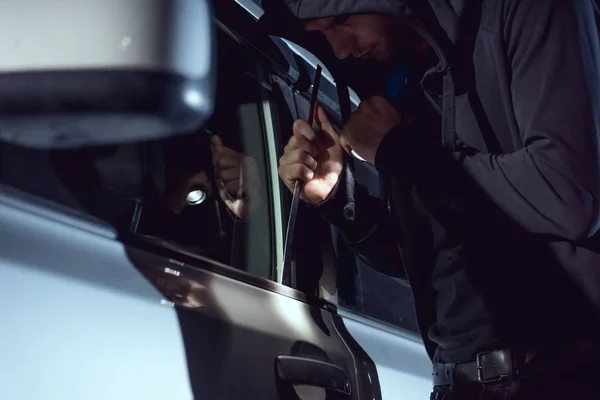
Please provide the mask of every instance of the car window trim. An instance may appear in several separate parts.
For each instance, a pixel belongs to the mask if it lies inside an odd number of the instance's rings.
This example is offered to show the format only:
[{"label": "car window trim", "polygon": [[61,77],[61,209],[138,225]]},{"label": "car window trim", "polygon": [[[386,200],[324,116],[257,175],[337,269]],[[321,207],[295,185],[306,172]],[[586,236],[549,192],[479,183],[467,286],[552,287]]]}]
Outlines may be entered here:
[{"label": "car window trim", "polygon": [[[283,226],[283,211],[281,187],[279,183],[278,164],[281,147],[277,140],[280,133],[277,127],[276,116],[272,109],[273,100],[271,95],[273,91],[272,76],[282,77],[273,66],[277,65],[275,61],[267,62],[259,56],[269,58],[257,48],[241,38],[236,37],[236,33],[223,24],[217,26],[241,46],[246,46],[252,57],[244,68],[245,74],[256,84],[260,97],[255,103],[259,110],[259,118],[261,122],[266,169],[268,175],[269,205],[270,225],[272,229],[270,240],[271,261],[269,279],[283,285]],[[289,85],[289,79],[283,82]]]},{"label": "car window trim", "polygon": [[[192,271],[196,269],[216,274],[262,289],[288,297],[301,302],[321,308],[337,315],[337,305],[313,295],[305,293],[287,286],[278,283],[272,280],[267,279],[219,262],[208,257],[183,249],[176,249],[167,247],[161,243],[156,243],[150,238],[127,232],[120,232],[115,240],[130,248],[147,252],[156,256],[163,257],[173,264],[183,266],[188,268]],[[175,242],[169,246],[180,247]]]},{"label": "car window trim", "polygon": [[223,22],[215,17],[214,20],[217,28],[227,35],[239,44],[252,52],[256,56],[262,59],[262,61],[268,64],[273,74],[275,74],[286,81],[289,85],[293,85],[294,79],[288,75],[287,70],[277,61],[271,57],[269,55],[247,40],[238,32],[226,23]]},{"label": "car window trim", "polygon": [[275,256],[273,265],[275,272],[275,281],[279,284],[283,284],[283,228],[284,224],[282,208],[282,199],[278,171],[279,148],[278,148],[275,135],[277,134],[276,121],[272,107],[272,101],[269,97],[266,91],[262,91],[262,98],[261,111],[264,128],[264,137],[266,144],[269,177],[270,181],[271,213],[273,217],[272,225],[274,229],[273,236],[274,242],[273,251]]}]

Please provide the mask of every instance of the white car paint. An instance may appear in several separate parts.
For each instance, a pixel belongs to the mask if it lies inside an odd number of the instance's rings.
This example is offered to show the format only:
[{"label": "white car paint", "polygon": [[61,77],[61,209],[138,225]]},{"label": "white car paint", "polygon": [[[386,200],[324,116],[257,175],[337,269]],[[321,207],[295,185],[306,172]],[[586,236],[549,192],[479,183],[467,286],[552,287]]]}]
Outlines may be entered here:
[{"label": "white car paint", "polygon": [[402,331],[394,327],[373,321],[346,310],[340,309],[339,311],[349,332],[373,360],[377,368],[383,400],[422,400],[431,390],[432,385],[431,374],[432,369],[431,363],[421,341],[412,333]]},{"label": "white car paint", "polygon": [[95,400],[118,399],[192,400],[192,394],[180,326],[174,308],[164,304],[162,296],[133,266],[110,228],[91,223],[88,230],[80,223],[70,224],[68,218],[52,219],[47,211],[39,212],[18,198],[12,198],[0,187],[0,283],[0,313],[2,320],[0,347],[0,400],[38,399],[53,400],[78,399]]}]

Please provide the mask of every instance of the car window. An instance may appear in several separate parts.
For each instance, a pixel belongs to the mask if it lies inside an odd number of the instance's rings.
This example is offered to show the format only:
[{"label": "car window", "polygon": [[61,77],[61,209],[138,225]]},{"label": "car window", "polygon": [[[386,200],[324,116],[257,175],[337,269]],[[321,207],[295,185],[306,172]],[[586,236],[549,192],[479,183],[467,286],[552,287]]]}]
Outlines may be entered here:
[{"label": "car window", "polygon": [[[281,251],[281,210],[277,177],[277,143],[266,136],[274,133],[270,126],[276,118],[272,113],[284,112],[286,108],[269,107],[268,99],[275,97],[268,82],[265,62],[224,29],[218,29],[218,80],[215,112],[207,125],[190,134],[157,141],[138,142],[121,145],[60,150],[39,150],[1,143],[0,148],[0,183],[7,185],[80,211],[111,224],[125,237],[131,235],[171,248],[204,256],[263,278],[277,279],[277,266]],[[276,116],[283,121],[286,115]]]},{"label": "car window", "polygon": [[[418,332],[418,328],[411,289],[406,282],[380,273],[371,268],[361,260],[345,242],[336,230],[332,228],[331,232],[334,249],[335,278],[337,285],[337,301],[339,306],[350,310],[364,316],[414,332]],[[352,158],[350,162],[357,183],[366,187],[372,196],[380,196],[377,170],[368,164]]]}]

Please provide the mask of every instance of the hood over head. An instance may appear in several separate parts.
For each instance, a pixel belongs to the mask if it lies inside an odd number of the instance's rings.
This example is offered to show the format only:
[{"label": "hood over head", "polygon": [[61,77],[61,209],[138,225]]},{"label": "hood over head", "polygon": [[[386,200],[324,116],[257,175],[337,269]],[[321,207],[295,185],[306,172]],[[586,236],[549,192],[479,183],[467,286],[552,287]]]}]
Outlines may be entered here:
[{"label": "hood over head", "polygon": [[[308,34],[302,32],[302,21],[310,19],[332,17],[344,15],[376,13],[398,17],[425,38],[435,50],[440,60],[439,70],[447,67],[449,63],[448,56],[453,43],[456,43],[460,35],[460,21],[464,16],[464,11],[469,3],[481,3],[481,0],[332,0],[261,0],[261,5],[265,13],[258,23],[270,34],[286,38],[306,48],[312,52],[324,62],[321,54],[316,54],[323,51],[322,46],[314,37],[307,38]],[[331,59],[331,55],[325,55],[326,59]]]},{"label": "hood over head", "polygon": [[439,60],[437,67],[427,72],[426,76],[439,75],[443,77],[443,95],[441,111],[443,115],[442,143],[454,148],[456,141],[455,122],[455,81],[450,68],[454,60],[463,57],[455,49],[461,47],[463,40],[473,36],[472,29],[478,29],[480,18],[476,15],[481,12],[483,0],[261,0],[261,5],[265,13],[259,20],[259,28],[269,34],[290,40],[310,51],[326,65],[336,81],[340,93],[340,86],[354,86],[353,82],[361,82],[361,75],[354,73],[349,67],[348,60],[338,60],[323,35],[312,35],[303,31],[303,20],[356,14],[379,13],[397,17],[421,35],[430,45],[437,55]]}]

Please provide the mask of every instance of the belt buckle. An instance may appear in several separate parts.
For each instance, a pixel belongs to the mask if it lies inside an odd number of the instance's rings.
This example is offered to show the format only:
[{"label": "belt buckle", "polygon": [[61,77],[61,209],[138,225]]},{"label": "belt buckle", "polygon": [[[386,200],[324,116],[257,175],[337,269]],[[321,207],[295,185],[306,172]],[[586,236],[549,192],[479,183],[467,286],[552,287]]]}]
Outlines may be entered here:
[{"label": "belt buckle", "polygon": [[[492,383],[501,381],[507,378],[509,374],[497,374],[488,378],[484,377],[483,368],[483,361],[485,357],[494,353],[498,352],[498,350],[494,350],[490,351],[481,352],[476,355],[476,360],[477,378],[479,383],[482,384]],[[511,364],[512,366],[512,360],[510,360]]]}]

